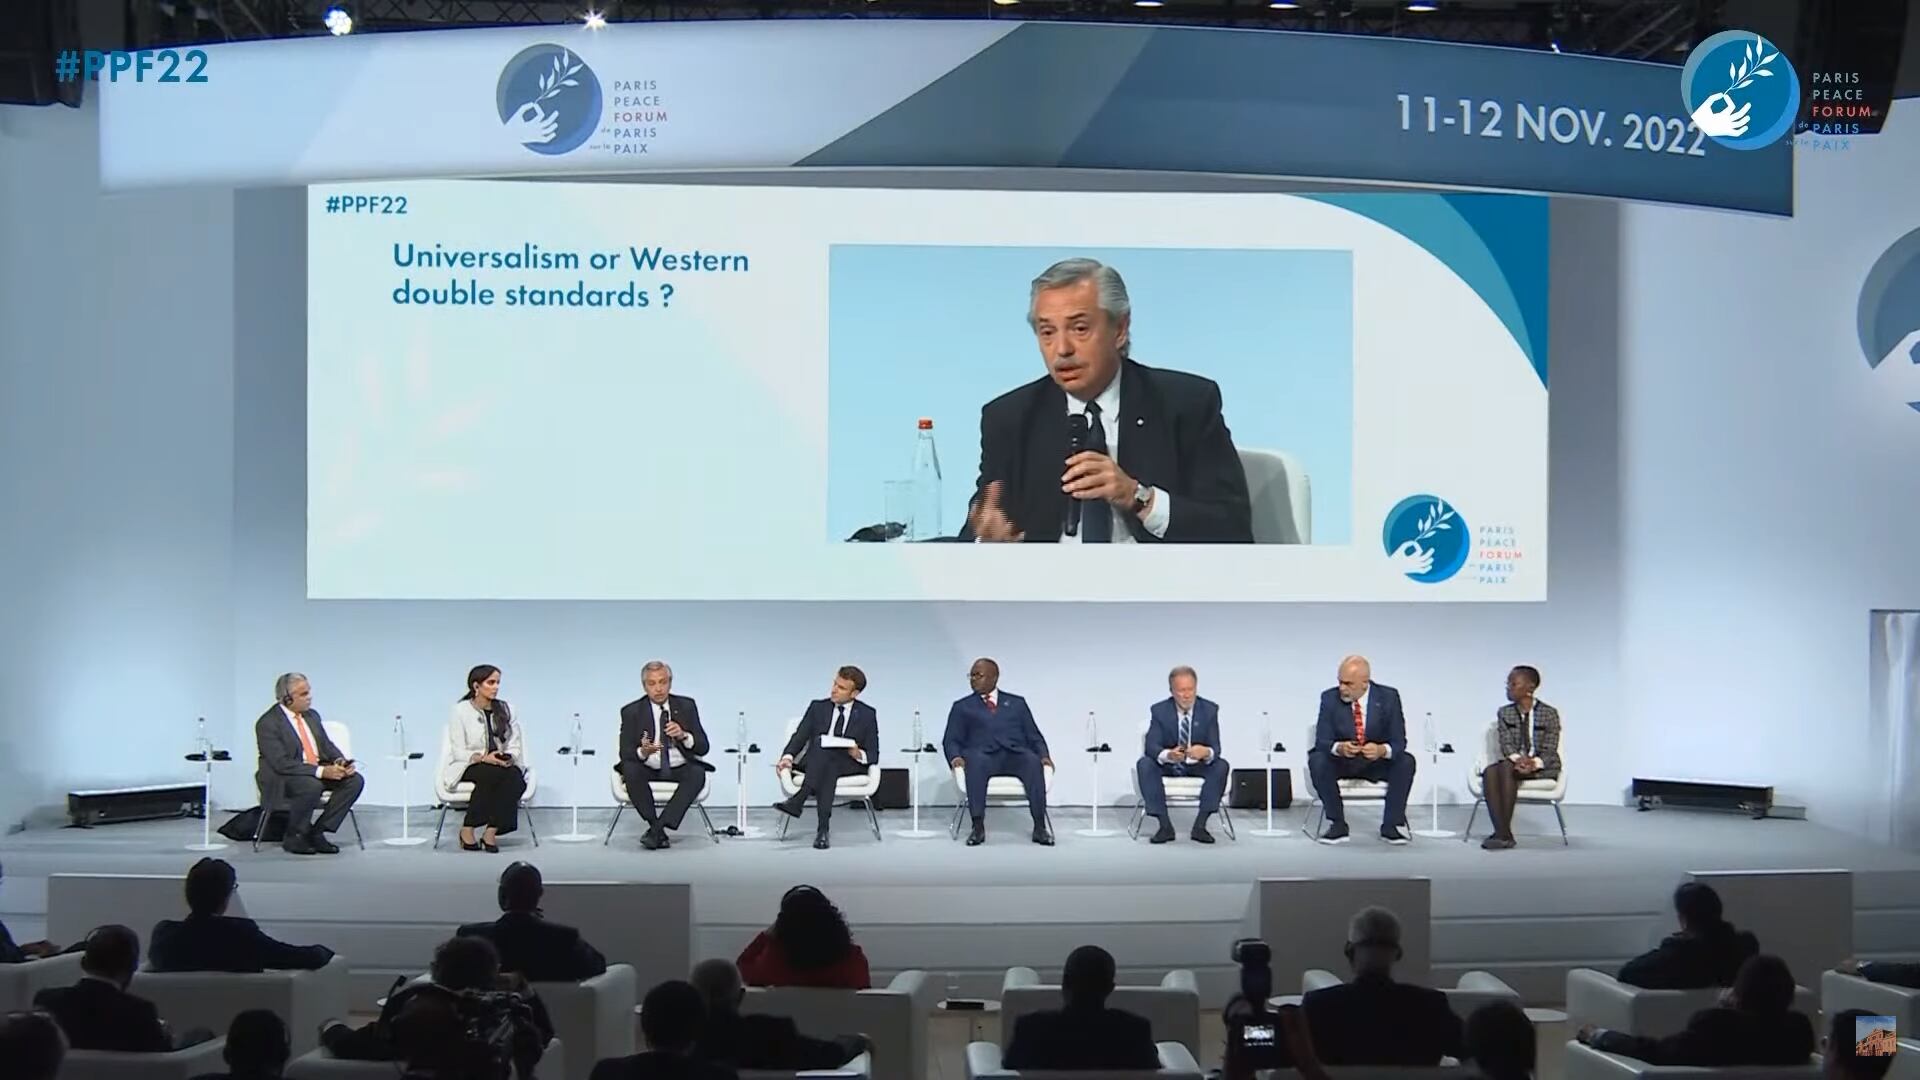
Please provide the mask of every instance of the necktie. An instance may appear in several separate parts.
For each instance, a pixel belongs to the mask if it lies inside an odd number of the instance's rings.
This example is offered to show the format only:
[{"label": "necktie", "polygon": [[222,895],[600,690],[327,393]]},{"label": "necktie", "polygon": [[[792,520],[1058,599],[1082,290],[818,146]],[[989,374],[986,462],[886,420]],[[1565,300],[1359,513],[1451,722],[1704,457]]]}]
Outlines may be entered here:
[{"label": "necktie", "polygon": [[1531,749],[1533,744],[1532,733],[1532,711],[1530,708],[1522,717],[1522,754],[1531,758]]},{"label": "necktie", "polygon": [[983,699],[990,712],[997,710],[997,704],[993,697],[989,695],[983,695]]},{"label": "necktie", "polygon": [[670,770],[669,753],[670,740],[665,730],[668,714],[668,706],[664,704],[656,708],[656,722],[658,729],[658,742],[661,748],[661,771]]},{"label": "necktie", "polygon": [[1365,744],[1365,725],[1361,702],[1356,699],[1353,703],[1353,712],[1355,728],[1355,742]]},{"label": "necktie", "polygon": [[[1081,527],[1083,543],[1111,543],[1113,524],[1111,507],[1103,500],[1086,500],[1083,506]],[[1110,453],[1101,418],[1101,407],[1096,402],[1087,404],[1086,412],[1089,428],[1087,450],[1104,455]]]},{"label": "necktie", "polygon": [[319,764],[317,747],[309,728],[302,715],[294,714],[294,725],[302,747],[303,761],[310,766]]},{"label": "necktie", "polygon": [[845,721],[846,717],[845,706],[844,704],[837,707],[835,721],[832,730],[832,734],[836,737],[844,737]]},{"label": "necktie", "polygon": [[1191,718],[1189,713],[1182,713],[1180,717],[1179,743],[1183,751],[1191,745]]}]

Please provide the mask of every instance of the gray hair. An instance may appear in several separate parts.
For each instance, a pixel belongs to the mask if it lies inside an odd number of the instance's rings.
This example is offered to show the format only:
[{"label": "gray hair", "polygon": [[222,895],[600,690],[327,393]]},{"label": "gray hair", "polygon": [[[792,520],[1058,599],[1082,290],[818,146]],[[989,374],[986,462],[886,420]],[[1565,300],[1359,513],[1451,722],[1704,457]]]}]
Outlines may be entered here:
[{"label": "gray hair", "polygon": [[1197,674],[1192,666],[1180,665],[1171,669],[1168,675],[1168,682],[1170,686],[1174,679],[1183,676],[1193,678],[1197,684]]},{"label": "gray hair", "polygon": [[310,681],[304,674],[297,672],[287,672],[277,677],[274,684],[274,699],[278,702],[285,702],[291,695],[291,689],[295,684]]},{"label": "gray hair", "polygon": [[[1074,285],[1090,280],[1096,283],[1099,307],[1116,323],[1130,314],[1130,300],[1125,283],[1116,269],[1090,258],[1070,258],[1054,263],[1031,282],[1028,323],[1031,329],[1037,329],[1033,311],[1033,302],[1042,291]],[[1124,358],[1130,356],[1130,336],[1119,345],[1119,355]]]},{"label": "gray hair", "polygon": [[1348,944],[1358,944],[1362,942],[1377,946],[1397,946],[1401,943],[1402,927],[1396,915],[1386,908],[1370,905],[1356,913],[1349,922]]},{"label": "gray hair", "polygon": [[709,1015],[720,1010],[731,1012],[738,1008],[744,992],[741,974],[734,963],[725,959],[707,959],[696,964],[690,972],[689,981],[707,1004]]},{"label": "gray hair", "polygon": [[650,674],[657,671],[664,672],[671,682],[673,675],[672,670],[668,664],[659,660],[650,660],[641,668],[641,675],[643,680]]}]

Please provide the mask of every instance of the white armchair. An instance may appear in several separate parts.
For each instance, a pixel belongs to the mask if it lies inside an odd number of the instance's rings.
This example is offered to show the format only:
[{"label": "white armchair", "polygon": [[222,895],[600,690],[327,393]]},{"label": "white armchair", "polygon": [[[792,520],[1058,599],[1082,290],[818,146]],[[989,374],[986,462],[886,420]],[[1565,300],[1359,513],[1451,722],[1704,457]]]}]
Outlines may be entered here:
[{"label": "white armchair", "polygon": [[628,1056],[635,1052],[634,1009],[639,1000],[638,975],[630,964],[612,964],[600,975],[580,982],[532,983],[533,990],[544,1004],[553,1023],[556,1040],[575,1049],[566,1065],[565,1080],[586,1080],[597,1060]]},{"label": "white armchair", "polygon": [[[1027,800],[1024,787],[1017,777],[997,776],[989,779],[986,796],[986,806],[1027,806]],[[966,771],[964,766],[952,767],[952,776],[959,795],[950,827],[951,836],[958,840],[968,812]],[[1044,789],[1050,805],[1056,768],[1047,764],[1044,768]],[[1051,830],[1050,813],[1047,813],[1048,826]]]},{"label": "white armchair", "polygon": [[1656,1066],[1631,1058],[1599,1051],[1575,1041],[1568,1041],[1562,1075],[1565,1080],[1819,1080],[1822,1072],[1817,1055],[1804,1065],[1784,1066],[1734,1066],[1728,1067]]},{"label": "white armchair", "polygon": [[[1480,1073],[1475,1067],[1454,1062],[1448,1057],[1442,1065],[1424,1067],[1388,1066],[1330,1066],[1324,1068],[1331,1080],[1429,1080],[1480,1080]],[[1295,1068],[1259,1071],[1256,1080],[1299,1080],[1300,1074]]]},{"label": "white armchair", "polygon": [[870,1062],[872,1075],[890,1080],[927,1080],[929,1049],[929,1019],[944,990],[923,971],[911,970],[898,973],[887,987],[857,991],[837,989],[784,987],[748,988],[741,1012],[790,1017],[801,1031],[818,1039],[860,1033],[871,1039]]},{"label": "white armchair", "polygon": [[[882,773],[878,759],[869,762],[866,773],[840,777],[835,788],[835,801],[856,800],[862,803],[868,814],[871,828],[877,842],[882,836],[873,801],[879,791]],[[806,771],[801,767],[805,760],[804,754],[792,769],[778,773],[778,781],[783,794],[790,798],[798,794]],[[780,814],[780,838],[785,839],[792,819],[784,814]],[[790,740],[800,721],[796,718],[788,721],[784,738]]]},{"label": "white armchair", "polygon": [[[1196,1056],[1200,1053],[1200,1004],[1194,972],[1182,969],[1169,972],[1157,986],[1117,986],[1108,1001],[1108,1006],[1147,1018],[1155,1043],[1178,1043]],[[1005,973],[1001,995],[1001,1049],[1009,1046],[1018,1019],[1029,1013],[1061,1008],[1061,987],[1056,984],[1043,984],[1034,968],[1013,967]]]},{"label": "white armchair", "polygon": [[225,1041],[224,1037],[165,1053],[124,1053],[99,1051],[69,1050],[59,1073],[60,1080],[186,1080],[227,1071],[224,1057]]},{"label": "white armchair", "polygon": [[870,1055],[864,1054],[835,1069],[817,1070],[765,1070],[745,1069],[737,1070],[738,1080],[865,1080],[872,1075]]},{"label": "white armchair", "polygon": [[[274,813],[286,800],[278,777],[272,777],[268,789],[261,791],[260,813],[251,846],[257,851],[269,821]],[[324,722],[324,730],[344,758],[353,759],[351,728],[346,724],[336,721]],[[353,809],[349,809],[347,817],[353,828],[358,849],[365,850],[364,839],[357,822],[357,817]],[[326,790],[321,793],[320,806],[324,808],[332,799],[332,790]]]},{"label": "white armchair", "polygon": [[[1360,778],[1336,779],[1336,786],[1341,795],[1343,804],[1349,805],[1355,802],[1370,802],[1384,804],[1388,789],[1388,781]],[[1313,787],[1309,768],[1306,779],[1306,789],[1312,811],[1302,831],[1308,837],[1317,837],[1319,831],[1318,826],[1324,819],[1324,809]],[[1317,738],[1317,721],[1307,724],[1303,746],[1310,748],[1314,746]]]},{"label": "white armchair", "polygon": [[324,1020],[347,1017],[351,1001],[348,960],[337,955],[325,967],[311,971],[274,971],[254,973],[186,972],[162,973],[143,970],[135,974],[129,992],[154,1002],[161,1018],[177,1031],[204,1028],[219,1033],[225,1033],[236,1015],[250,1009],[265,1009],[278,1015],[288,1026],[292,1054],[296,1056],[318,1046],[318,1027]]},{"label": "white armchair", "polygon": [[[1566,792],[1569,764],[1567,731],[1563,725],[1557,749],[1561,764],[1558,773],[1553,779],[1528,779],[1519,781],[1516,799],[1518,806],[1530,803],[1550,805],[1554,811],[1565,846],[1568,842],[1566,828],[1561,808]],[[1487,767],[1500,757],[1497,721],[1488,727],[1468,778],[1468,787],[1476,800],[1462,836],[1462,842],[1468,841],[1477,812],[1485,803],[1482,775]]]},{"label": "white armchair", "polygon": [[1003,1068],[1001,1064],[1003,1052],[999,1045],[986,1042],[973,1042],[966,1047],[966,1074],[969,1080],[1202,1080],[1203,1073],[1191,1053],[1179,1043],[1159,1042],[1160,1068],[1156,1070],[1031,1070],[1017,1071]]},{"label": "white armchair", "polygon": [[[624,811],[631,807],[631,799],[624,777],[616,765],[612,770],[610,789],[616,804],[616,813],[609,827],[603,846],[610,843],[613,834]],[[694,808],[699,812],[710,839],[717,844],[721,842],[705,805],[714,787],[708,782],[702,788],[694,803]],[[674,781],[655,781],[650,784],[653,797],[657,806],[661,806],[671,799],[679,786]]]},{"label": "white armchair", "polygon": [[[1461,974],[1455,986],[1438,988],[1447,998],[1452,1009],[1463,1022],[1477,1009],[1487,1004],[1503,1001],[1519,1006],[1521,1002],[1519,993],[1499,978],[1483,971],[1469,971]],[[1321,969],[1308,969],[1302,976],[1302,996],[1315,990],[1342,984],[1344,980],[1334,973]]]},{"label": "white armchair", "polygon": [[[440,751],[432,770],[439,814],[432,847],[437,848],[441,841],[448,813],[452,810],[465,811],[470,804],[475,785],[470,781],[461,780],[450,785],[446,783],[441,764],[451,757],[451,731],[443,726]],[[534,847],[539,847],[537,829],[531,809],[537,786],[537,775],[534,766],[528,765],[524,772],[525,786],[520,802]]]},{"label": "white armchair", "polygon": [[1828,1017],[1849,1009],[1863,1009],[1875,1014],[1895,1017],[1897,1032],[1920,1032],[1920,990],[1884,983],[1875,983],[1858,976],[1829,970],[1822,973],[1820,1003]]},{"label": "white armchair", "polygon": [[[1167,806],[1198,806],[1205,782],[1203,778],[1187,776],[1169,776],[1162,779]],[[1134,809],[1129,821],[1129,836],[1136,840],[1144,825],[1146,806],[1137,770],[1129,769],[1129,775],[1135,799]],[[1217,810],[1230,839],[1238,841],[1224,792]],[[1144,753],[1144,741],[1151,724],[1149,720],[1139,724],[1136,735]]]},{"label": "white armchair", "polygon": [[81,979],[80,955],[76,953],[17,963],[0,965],[0,1013],[31,1009],[33,997],[42,989],[72,985]]},{"label": "white armchair", "polygon": [[1297,458],[1284,452],[1242,448],[1239,453],[1249,493],[1253,539],[1256,544],[1311,544],[1311,488],[1309,475]]},{"label": "white armchair", "polygon": [[[395,1080],[399,1070],[393,1061],[355,1061],[335,1058],[324,1049],[317,1049],[291,1060],[284,1071],[285,1080]],[[541,1059],[534,1071],[534,1080],[565,1080],[567,1066],[565,1050],[561,1040],[557,1038],[549,1041]],[[60,1080],[68,1080],[64,1071]]]},{"label": "white armchair", "polygon": [[[1693,1013],[1716,1006],[1724,988],[1717,987],[1682,990],[1650,990],[1621,983],[1612,975],[1591,969],[1577,968],[1568,972],[1566,986],[1566,1009],[1572,1030],[1590,1024],[1638,1036],[1662,1037],[1682,1031]],[[1817,1016],[1820,1004],[1812,992],[1803,987],[1796,987],[1793,1009],[1812,1017]]]}]

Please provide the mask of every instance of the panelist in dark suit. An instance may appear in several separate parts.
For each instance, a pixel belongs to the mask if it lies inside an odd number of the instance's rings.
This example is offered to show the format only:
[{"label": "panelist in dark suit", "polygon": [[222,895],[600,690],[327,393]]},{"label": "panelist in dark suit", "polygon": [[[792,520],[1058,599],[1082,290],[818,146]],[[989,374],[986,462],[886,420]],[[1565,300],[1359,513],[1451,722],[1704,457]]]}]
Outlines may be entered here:
[{"label": "panelist in dark suit", "polygon": [[1011,1070],[1157,1070],[1160,1060],[1148,1019],[1105,1005],[1117,982],[1114,957],[1097,946],[1079,946],[1068,956],[1062,976],[1063,1009],[1025,1014],[1018,1019],[1003,1058],[1002,1067]]},{"label": "panelist in dark suit", "polygon": [[1482,774],[1482,789],[1495,830],[1480,845],[1487,850],[1511,849],[1516,845],[1510,827],[1521,781],[1537,779],[1549,780],[1558,778],[1561,766],[1559,751],[1561,723],[1557,710],[1535,697],[1541,681],[1539,670],[1523,664],[1512,669],[1507,677],[1506,694],[1509,703],[1497,710],[1496,719],[1499,747],[1499,758],[1487,765]]},{"label": "panelist in dark suit", "polygon": [[110,924],[96,929],[88,936],[81,963],[83,977],[74,986],[42,989],[34,997],[34,1007],[52,1015],[64,1032],[72,1049],[134,1053],[162,1053],[176,1049],[153,1003],[126,991],[139,963],[139,937],[128,927]]},{"label": "panelist in dark suit", "polygon": [[1694,1012],[1681,1032],[1662,1038],[1637,1036],[1587,1025],[1576,1034],[1578,1040],[1602,1051],[1634,1058],[1655,1065],[1719,1067],[1804,1064],[1814,1051],[1816,1039],[1810,1018],[1792,1009],[1796,983],[1787,965],[1778,957],[1762,953],[1745,961],[1719,1007]]},{"label": "panelist in dark suit", "polygon": [[584,939],[577,928],[547,921],[539,908],[545,891],[542,877],[536,866],[518,861],[501,873],[496,896],[503,915],[492,923],[463,924],[456,936],[485,938],[492,943],[499,957],[500,970],[534,982],[576,982],[602,975],[607,966],[604,956]]},{"label": "panelist in dark suit", "polygon": [[1152,706],[1143,752],[1135,767],[1146,814],[1159,820],[1160,824],[1150,841],[1160,845],[1176,838],[1166,803],[1164,778],[1169,776],[1200,777],[1203,781],[1198,812],[1191,833],[1192,840],[1207,844],[1215,842],[1205,823],[1217,810],[1231,769],[1218,753],[1220,735],[1217,704],[1197,696],[1197,675],[1190,666],[1175,667],[1169,675],[1170,697]]},{"label": "panelist in dark suit", "polygon": [[[712,766],[703,761],[711,746],[700,722],[696,702],[690,697],[671,694],[672,672],[666,663],[655,659],[642,667],[644,697],[622,706],[619,755],[621,772],[634,807],[649,827],[640,844],[649,851],[670,846],[667,830],[677,830],[704,787]],[[677,786],[664,811],[657,811],[649,782],[674,782]]]},{"label": "panelist in dark suit", "polygon": [[[264,803],[275,783],[290,807],[283,848],[293,854],[336,854],[339,848],[326,839],[326,834],[338,830],[365,786],[355,764],[349,761],[328,736],[318,711],[311,708],[312,692],[308,678],[298,673],[285,673],[275,681],[275,702],[256,721],[256,739],[259,761],[256,778],[263,797],[262,814],[270,813],[273,808]],[[324,792],[332,792],[318,821],[312,818]]]},{"label": "panelist in dark suit", "polygon": [[[1221,391],[1215,382],[1193,374],[1143,365],[1130,359],[1130,301],[1122,278],[1112,267],[1084,258],[1059,261],[1032,282],[1029,319],[1049,374],[991,400],[982,410],[980,471],[962,540],[1113,543],[1252,543],[1250,500],[1244,470],[1222,414]],[[1079,500],[1078,528],[1068,536],[1069,500]],[[1085,432],[1078,453],[1069,453],[1075,429]]]},{"label": "panelist in dark suit", "polygon": [[1302,1005],[1316,1051],[1325,1065],[1437,1066],[1442,1056],[1460,1057],[1463,1052],[1463,1025],[1444,994],[1436,989],[1395,981],[1391,969],[1401,957],[1401,926],[1396,916],[1381,907],[1364,908],[1351,919],[1345,951],[1352,970],[1351,982],[1312,991],[1303,997]]},{"label": "panelist in dark suit", "polygon": [[1011,775],[1021,779],[1033,819],[1033,843],[1051,846],[1054,841],[1047,819],[1045,769],[1052,764],[1047,745],[1024,698],[998,691],[999,670],[995,660],[984,658],[974,661],[968,676],[973,693],[952,704],[943,741],[945,755],[953,767],[965,769],[968,805],[973,827],[966,844],[976,846],[985,842],[985,810],[988,782],[996,775]]},{"label": "panelist in dark suit", "polygon": [[184,886],[189,913],[185,920],[163,920],[155,926],[149,941],[149,964],[152,971],[250,973],[271,970],[317,970],[332,961],[334,952],[323,945],[297,946],[281,942],[264,933],[252,919],[227,916],[228,907],[238,886],[235,869],[223,860],[205,857],[189,869]]},{"label": "panelist in dark suit", "polygon": [[1386,781],[1388,786],[1380,838],[1392,844],[1406,844],[1406,806],[1415,773],[1415,762],[1405,745],[1405,721],[1397,689],[1371,682],[1370,665],[1364,657],[1349,656],[1340,664],[1338,685],[1322,694],[1314,743],[1307,756],[1312,785],[1325,810],[1327,829],[1317,840],[1328,844],[1344,842],[1350,837],[1337,780],[1355,778]]},{"label": "panelist in dark suit", "polygon": [[[813,847],[823,850],[829,848],[829,823],[839,778],[862,774],[879,758],[878,713],[869,705],[856,699],[868,683],[860,668],[851,665],[838,668],[828,698],[811,702],[775,765],[776,771],[798,770],[804,775],[794,796],[773,805],[775,809],[792,817],[799,817],[808,797],[816,800],[817,832]],[[852,739],[851,747],[825,747],[820,744],[822,737]]]}]

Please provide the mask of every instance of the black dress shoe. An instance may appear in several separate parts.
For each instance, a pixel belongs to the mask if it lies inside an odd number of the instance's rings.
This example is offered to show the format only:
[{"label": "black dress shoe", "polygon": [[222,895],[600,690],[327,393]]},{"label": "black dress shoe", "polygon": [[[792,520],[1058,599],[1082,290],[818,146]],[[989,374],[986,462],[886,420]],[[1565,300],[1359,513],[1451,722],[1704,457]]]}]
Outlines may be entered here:
[{"label": "black dress shoe", "polygon": [[1032,835],[1032,843],[1044,846],[1054,846],[1054,838],[1050,831],[1043,826],[1036,826]]},{"label": "black dress shoe", "polygon": [[785,799],[772,804],[772,808],[779,812],[796,819],[801,816],[802,807],[794,805]]},{"label": "black dress shoe", "polygon": [[813,842],[813,847],[818,850],[826,850],[830,848],[829,836],[827,832],[822,831],[817,834]]},{"label": "black dress shoe", "polygon": [[322,832],[316,830],[310,834],[308,840],[309,844],[317,853],[329,855],[339,853],[340,848],[328,840]]},{"label": "black dress shoe", "polygon": [[986,839],[986,831],[983,822],[975,822],[966,842],[968,846],[978,846],[984,843]]},{"label": "black dress shoe", "polygon": [[1176,833],[1170,822],[1163,818],[1160,822],[1158,829],[1150,838],[1150,844],[1163,844],[1173,841],[1176,837]]},{"label": "black dress shoe", "polygon": [[663,846],[664,836],[656,829],[650,829],[641,837],[640,844],[644,850],[656,850]]},{"label": "black dress shoe", "polygon": [[297,855],[315,855],[320,854],[308,841],[305,837],[290,837],[283,842],[282,847],[285,852]]},{"label": "black dress shoe", "polygon": [[1190,838],[1197,843],[1206,844],[1215,844],[1215,839],[1204,825],[1196,824],[1191,831]]}]

